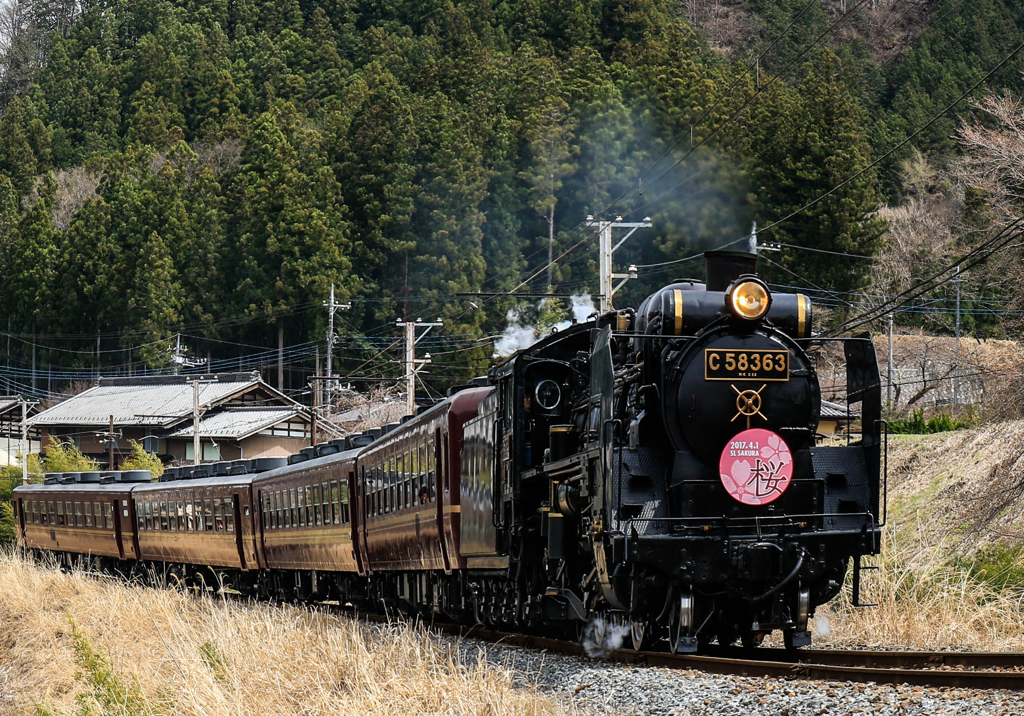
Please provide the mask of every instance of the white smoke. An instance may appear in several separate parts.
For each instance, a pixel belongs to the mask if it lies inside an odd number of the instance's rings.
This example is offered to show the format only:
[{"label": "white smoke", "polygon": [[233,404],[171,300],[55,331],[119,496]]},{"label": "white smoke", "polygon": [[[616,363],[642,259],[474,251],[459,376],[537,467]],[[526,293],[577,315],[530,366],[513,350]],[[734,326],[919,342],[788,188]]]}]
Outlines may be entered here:
[{"label": "white smoke", "polygon": [[824,615],[814,617],[813,622],[813,632],[815,636],[825,639],[831,635],[831,627],[829,618]]},{"label": "white smoke", "polygon": [[582,644],[587,655],[592,658],[603,658],[608,656],[612,651],[620,649],[630,631],[630,627],[613,623],[596,616],[595,618],[588,622],[584,630]]},{"label": "white smoke", "polygon": [[528,325],[521,325],[520,321],[522,317],[519,309],[513,308],[508,311],[506,315],[507,326],[502,336],[495,344],[494,353],[500,357],[506,357],[519,350],[524,349],[535,343],[538,338],[535,327]]},{"label": "white smoke", "polygon": [[[529,347],[554,331],[570,327],[573,323],[584,322],[597,311],[590,294],[573,295],[570,300],[573,319],[561,321],[547,328],[539,328],[535,325],[523,324],[523,312],[517,308],[510,309],[506,315],[507,326],[501,338],[496,341],[493,353],[498,357],[507,357],[515,352]],[[547,299],[542,299],[537,306],[537,313],[541,312]]]}]

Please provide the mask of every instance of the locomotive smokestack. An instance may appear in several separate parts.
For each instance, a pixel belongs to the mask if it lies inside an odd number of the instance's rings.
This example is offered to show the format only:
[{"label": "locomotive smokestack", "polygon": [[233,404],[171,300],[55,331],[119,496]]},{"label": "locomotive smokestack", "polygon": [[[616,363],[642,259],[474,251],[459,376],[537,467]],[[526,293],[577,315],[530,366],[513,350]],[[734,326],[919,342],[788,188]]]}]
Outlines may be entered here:
[{"label": "locomotive smokestack", "polygon": [[731,282],[743,274],[756,274],[757,255],[752,253],[736,251],[709,251],[704,253],[707,277],[706,286],[708,291],[725,291]]}]

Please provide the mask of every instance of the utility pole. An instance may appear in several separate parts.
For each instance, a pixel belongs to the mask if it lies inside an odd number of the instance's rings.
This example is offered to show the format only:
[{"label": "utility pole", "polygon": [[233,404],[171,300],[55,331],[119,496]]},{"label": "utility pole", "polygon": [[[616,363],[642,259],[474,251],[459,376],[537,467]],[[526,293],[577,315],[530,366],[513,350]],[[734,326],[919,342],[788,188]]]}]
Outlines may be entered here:
[{"label": "utility pole", "polygon": [[277,389],[284,392],[284,330],[283,326],[279,324],[278,327],[278,360],[277,383]]},{"label": "utility pole", "polygon": [[193,393],[193,437],[194,457],[193,464],[198,466],[201,462],[201,453],[200,422],[201,416],[199,396],[199,388],[200,384],[218,383],[218,378],[206,379],[199,377],[192,379]]},{"label": "utility pole", "polygon": [[[612,299],[614,295],[629,279],[637,277],[636,266],[630,266],[628,273],[613,273],[613,254],[638,228],[648,228],[652,226],[651,220],[647,216],[642,222],[623,222],[621,216],[612,221],[594,220],[593,216],[587,216],[587,227],[597,227],[599,236],[599,275],[600,313],[604,314],[612,309]],[[621,230],[630,229],[613,247],[613,231],[617,229]],[[614,279],[621,279],[618,284],[613,287],[612,283]]]},{"label": "utility pole", "polygon": [[[427,335],[432,327],[442,326],[443,322],[439,317],[436,322],[426,323],[419,319],[415,321],[396,321],[396,325],[405,329],[405,358],[407,389],[407,413],[411,415],[415,414],[415,379],[418,365],[430,364],[430,357],[429,353],[422,359],[415,359],[415,345]],[[417,338],[416,333],[417,326],[428,329]]]},{"label": "utility pole", "polygon": [[891,411],[892,406],[892,387],[893,383],[892,378],[893,350],[893,326],[894,314],[890,312],[888,318],[888,346],[887,369],[887,405]]},{"label": "utility pole", "polygon": [[116,446],[116,440],[120,437],[120,433],[115,433],[114,428],[114,415],[109,415],[109,428],[108,432],[97,432],[96,435],[100,444],[106,444],[108,449],[108,470],[115,470],[114,457],[114,450]]},{"label": "utility pole", "polygon": [[[326,373],[329,379],[333,375],[332,370],[332,365],[333,347],[335,339],[334,334],[334,316],[337,310],[347,310],[351,308],[351,304],[340,304],[335,301],[335,287],[332,282],[329,301],[324,301],[322,305],[328,309],[327,353]],[[328,395],[330,394],[331,384],[328,382],[327,389]]]},{"label": "utility pole", "polygon": [[23,398],[21,398],[22,426],[22,455],[23,471],[22,469],[23,484],[28,484],[29,481],[27,467],[28,455],[30,448],[28,444],[28,433],[27,418],[28,402]]},{"label": "utility pole", "polygon": [[955,323],[956,351],[954,367],[954,374],[952,382],[952,404],[955,412],[955,407],[958,403],[957,388],[959,351],[960,347],[961,315],[960,307],[961,305],[961,285],[962,279],[960,273],[960,266],[958,265],[954,282],[956,286],[956,318]]},{"label": "utility pole", "polygon": [[189,368],[194,367],[208,363],[208,359],[192,358],[188,356],[189,352],[187,348],[182,349],[181,340],[181,335],[179,332],[176,336],[176,344],[174,353],[172,356],[172,361],[175,365],[174,372],[175,375],[179,374],[181,367]]}]

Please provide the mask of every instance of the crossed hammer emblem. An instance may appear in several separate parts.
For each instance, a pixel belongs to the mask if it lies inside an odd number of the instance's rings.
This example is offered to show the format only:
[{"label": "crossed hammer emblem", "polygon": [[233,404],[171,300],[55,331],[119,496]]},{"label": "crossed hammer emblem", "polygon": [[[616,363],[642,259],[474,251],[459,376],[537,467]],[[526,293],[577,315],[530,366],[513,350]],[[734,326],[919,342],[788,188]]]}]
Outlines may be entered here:
[{"label": "crossed hammer emblem", "polygon": [[741,416],[746,416],[747,420],[747,429],[750,429],[751,418],[756,415],[760,415],[762,419],[767,420],[766,416],[760,412],[762,405],[761,391],[763,391],[767,384],[763,384],[757,391],[751,390],[740,391],[736,386],[731,384],[732,389],[737,393],[736,406],[738,410],[737,414],[732,418],[730,422],[734,421]]}]

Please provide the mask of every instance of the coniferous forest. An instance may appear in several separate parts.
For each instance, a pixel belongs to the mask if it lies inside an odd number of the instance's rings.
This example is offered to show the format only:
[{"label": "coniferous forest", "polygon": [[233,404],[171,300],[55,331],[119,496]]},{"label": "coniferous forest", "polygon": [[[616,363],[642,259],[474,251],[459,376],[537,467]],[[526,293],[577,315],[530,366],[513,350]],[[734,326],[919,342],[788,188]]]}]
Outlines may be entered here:
[{"label": "coniferous forest", "polygon": [[[5,10],[0,107],[0,266],[7,389],[27,391],[33,366],[40,394],[83,372],[123,373],[170,369],[177,336],[214,369],[248,368],[261,355],[271,377],[282,340],[290,370],[286,387],[299,387],[323,353],[330,285],[351,308],[337,314],[336,372],[370,382],[399,374],[396,318],[444,319],[423,347],[435,354],[427,381],[439,390],[486,367],[493,345],[479,338],[502,332],[511,309],[536,307],[504,293],[596,294],[596,239],[585,218],[653,220],[616,253],[617,268],[640,267],[615,302],[628,306],[671,278],[703,275],[702,263],[679,260],[747,237],[752,223],[770,225],[838,186],[824,199],[759,239],[864,256],[879,251],[887,225],[880,207],[901,202],[909,190],[899,164],[914,152],[939,166],[956,158],[958,114],[950,113],[885,161],[863,171],[973,84],[1024,39],[1024,9],[1008,0],[918,2],[914,41],[891,52],[873,40],[878,18],[827,1],[751,0],[755,30],[726,52],[682,4],[661,0],[85,0],[11,0]],[[769,255],[762,267],[774,283],[852,292],[869,285],[871,264],[792,250]],[[1016,56],[981,89],[1020,90],[1023,60]]]}]

